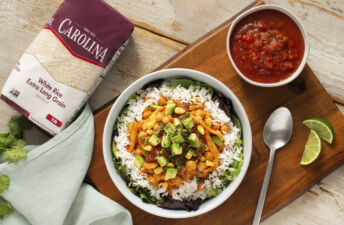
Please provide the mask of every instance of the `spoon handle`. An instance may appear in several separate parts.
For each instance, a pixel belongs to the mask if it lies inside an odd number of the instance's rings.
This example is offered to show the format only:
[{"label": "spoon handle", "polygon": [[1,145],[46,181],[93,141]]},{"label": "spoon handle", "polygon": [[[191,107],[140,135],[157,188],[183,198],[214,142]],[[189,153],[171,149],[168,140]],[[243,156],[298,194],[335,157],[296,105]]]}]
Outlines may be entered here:
[{"label": "spoon handle", "polygon": [[270,155],[268,164],[265,175],[263,185],[261,190],[259,199],[255,214],[253,221],[253,225],[258,225],[260,221],[263,208],[269,183],[271,173],[273,165],[275,153],[275,151],[274,149],[270,149]]}]

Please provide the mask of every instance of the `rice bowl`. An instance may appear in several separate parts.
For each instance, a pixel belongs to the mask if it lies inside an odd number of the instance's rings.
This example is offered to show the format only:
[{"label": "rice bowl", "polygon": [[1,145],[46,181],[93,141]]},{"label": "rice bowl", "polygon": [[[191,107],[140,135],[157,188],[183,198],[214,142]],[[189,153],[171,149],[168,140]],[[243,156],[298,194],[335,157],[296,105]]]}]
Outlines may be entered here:
[{"label": "rice bowl", "polygon": [[[228,196],[230,187],[238,186],[247,168],[250,157],[251,145],[249,125],[239,106],[238,119],[235,114],[238,107],[236,98],[232,108],[229,103],[232,98],[228,98],[220,92],[201,82],[190,77],[188,73],[194,71],[181,69],[184,73],[183,79],[174,79],[179,76],[169,76],[173,79],[168,79],[156,81],[157,75],[149,81],[140,84],[141,88],[137,88],[130,93],[123,92],[118,101],[124,93],[128,96],[122,100],[121,109],[117,109],[117,115],[111,119],[113,124],[106,124],[105,131],[111,128],[114,132],[110,135],[104,135],[104,141],[112,145],[112,149],[114,162],[108,160],[109,152],[103,154],[110,174],[120,191],[130,193],[125,195],[129,200],[144,210],[157,215],[168,217],[165,213],[159,213],[173,210],[175,213],[174,218],[188,217],[200,214],[212,208],[204,206],[210,205],[214,208],[226,199],[214,200],[221,196]],[[244,144],[241,136],[240,119],[243,124],[243,132]],[[174,109],[168,114],[167,108],[174,104]],[[155,73],[172,72],[179,69],[170,70],[159,71]],[[187,126],[186,121],[192,122],[192,126]],[[151,140],[154,135],[157,142]],[[221,104],[220,98],[226,99]],[[119,185],[117,179],[122,180]],[[210,125],[207,119],[211,119]],[[165,158],[162,162],[159,158]],[[221,85],[216,88],[221,89]],[[168,131],[172,125],[172,130]],[[175,149],[180,149],[178,153]],[[154,116],[154,122],[151,121]],[[169,209],[163,209],[158,206]],[[243,152],[242,142],[244,146]],[[187,211],[198,210],[191,212]]]}]

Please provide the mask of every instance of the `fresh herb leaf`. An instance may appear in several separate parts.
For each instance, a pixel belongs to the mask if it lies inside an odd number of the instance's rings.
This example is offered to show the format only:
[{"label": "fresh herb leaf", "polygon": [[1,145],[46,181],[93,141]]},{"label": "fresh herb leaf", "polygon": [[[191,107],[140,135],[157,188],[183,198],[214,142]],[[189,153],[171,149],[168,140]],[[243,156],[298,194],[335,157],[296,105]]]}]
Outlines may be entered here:
[{"label": "fresh herb leaf", "polygon": [[23,149],[21,148],[12,148],[14,149],[9,149],[4,153],[5,159],[9,160],[11,162],[16,162],[20,160],[21,159],[25,158],[27,156],[27,152]]},{"label": "fresh herb leaf", "polygon": [[1,199],[0,204],[0,219],[2,219],[6,216],[12,213],[13,212],[13,208],[11,204],[5,200],[1,198],[0,199]]},{"label": "fresh herb leaf", "polygon": [[240,173],[243,162],[243,154],[244,153],[240,152],[239,159],[240,159],[239,161],[235,161],[232,165],[231,167],[235,169],[232,171],[231,172],[229,178],[232,182],[236,176]]},{"label": "fresh herb leaf", "polygon": [[196,85],[202,87],[206,88],[206,90],[207,88],[209,93],[212,97],[213,96],[213,92],[214,92],[212,87],[209,85],[204,83],[198,82],[197,81]]},{"label": "fresh herb leaf", "polygon": [[134,99],[138,98],[137,97],[136,93],[133,94],[129,96],[129,100]]},{"label": "fresh herb leaf", "polygon": [[182,119],[186,117],[189,117],[189,113],[186,113],[182,115],[178,118]]},{"label": "fresh herb leaf", "polygon": [[194,85],[194,82],[192,80],[186,79],[177,79],[170,87],[171,89],[175,89],[178,85],[180,85],[185,88],[189,88],[189,86]]},{"label": "fresh herb leaf", "polygon": [[10,181],[9,177],[5,176],[0,176],[0,194],[4,193],[2,192],[6,190],[7,190],[9,185]]},{"label": "fresh herb leaf", "polygon": [[12,145],[13,148],[22,148],[26,146],[26,142],[22,139],[16,139]]},{"label": "fresh herb leaf", "polygon": [[13,144],[16,138],[11,134],[7,132],[3,132],[5,133],[0,133],[0,147],[3,148],[10,148]]},{"label": "fresh herb leaf", "polygon": [[24,130],[27,130],[32,128],[32,123],[23,116],[13,116],[8,123],[8,127],[9,127],[11,132],[14,136],[18,138],[22,138]]},{"label": "fresh herb leaf", "polygon": [[184,156],[177,158],[176,163],[176,165],[178,169],[182,167],[181,166],[185,164],[186,163],[186,159],[185,161]]}]

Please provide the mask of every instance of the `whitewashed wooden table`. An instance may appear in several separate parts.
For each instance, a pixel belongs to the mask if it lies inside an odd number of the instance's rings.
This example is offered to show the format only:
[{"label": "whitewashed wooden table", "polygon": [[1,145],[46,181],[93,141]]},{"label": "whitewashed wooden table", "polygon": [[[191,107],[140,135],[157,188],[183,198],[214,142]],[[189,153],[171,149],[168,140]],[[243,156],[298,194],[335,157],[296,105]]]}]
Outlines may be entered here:
[{"label": "whitewashed wooden table", "polygon": [[[225,21],[253,1],[248,0],[105,0],[120,12],[135,23],[136,27],[129,46],[89,101],[91,107],[95,110],[119,94],[133,81],[148,73],[211,29]],[[306,28],[310,40],[311,48],[308,63],[344,115],[344,0],[267,0],[264,2],[283,5],[299,16]],[[2,87],[15,63],[42,27],[55,11],[62,0],[0,0],[0,86]],[[344,164],[303,195],[287,206],[263,222],[264,225],[311,225],[315,224],[324,225],[344,225]],[[11,116],[18,114],[1,100],[0,105],[0,130],[5,130],[7,122]],[[49,138],[34,128],[26,137],[30,143],[41,143]],[[344,138],[344,134],[337,134],[336,138]]]}]

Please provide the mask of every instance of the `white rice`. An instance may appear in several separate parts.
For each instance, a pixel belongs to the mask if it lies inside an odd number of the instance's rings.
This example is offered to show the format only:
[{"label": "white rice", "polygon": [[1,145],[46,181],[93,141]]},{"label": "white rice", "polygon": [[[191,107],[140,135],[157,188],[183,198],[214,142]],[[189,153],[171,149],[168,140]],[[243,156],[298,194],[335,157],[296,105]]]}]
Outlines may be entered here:
[{"label": "white rice", "polygon": [[[163,82],[160,88],[149,88],[139,91],[136,98],[128,100],[128,113],[119,118],[118,134],[115,138],[116,146],[119,151],[118,155],[122,160],[122,164],[126,166],[128,174],[132,177],[132,182],[148,189],[154,197],[160,200],[162,196],[168,195],[166,189],[153,187],[146,179],[146,175],[140,172],[138,168],[134,165],[135,155],[127,152],[126,148],[130,143],[127,133],[128,129],[127,124],[133,121],[138,121],[142,120],[142,114],[145,108],[152,104],[157,104],[161,94],[164,95],[167,99],[182,100],[182,102],[191,103],[197,100],[204,103],[206,111],[210,112],[213,118],[213,123],[219,122],[221,125],[226,124],[230,127],[230,132],[224,135],[224,150],[220,154],[220,164],[208,177],[204,183],[206,187],[202,190],[197,190],[197,178],[187,181],[172,191],[172,198],[176,200],[195,200],[199,198],[205,199],[210,192],[212,188],[222,188],[222,182],[219,177],[224,174],[227,169],[231,170],[230,165],[235,161],[240,160],[239,155],[242,149],[234,146],[235,141],[239,139],[239,129],[234,126],[231,120],[219,106],[219,101],[212,101],[212,97],[207,88],[196,86],[191,86],[187,89],[179,85],[174,89],[168,88],[173,80]],[[148,97],[151,99],[144,101]]]}]

